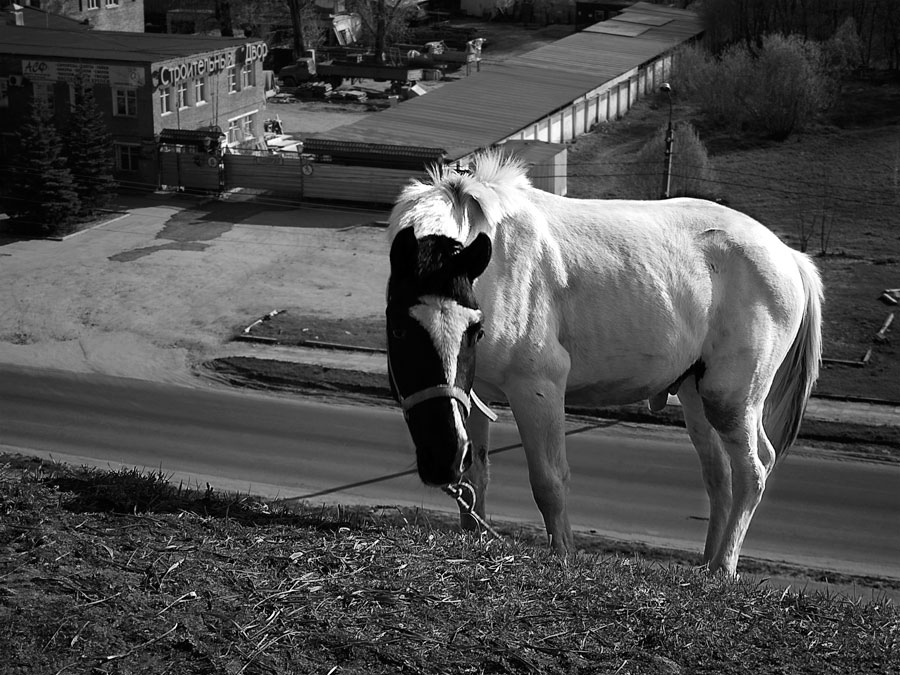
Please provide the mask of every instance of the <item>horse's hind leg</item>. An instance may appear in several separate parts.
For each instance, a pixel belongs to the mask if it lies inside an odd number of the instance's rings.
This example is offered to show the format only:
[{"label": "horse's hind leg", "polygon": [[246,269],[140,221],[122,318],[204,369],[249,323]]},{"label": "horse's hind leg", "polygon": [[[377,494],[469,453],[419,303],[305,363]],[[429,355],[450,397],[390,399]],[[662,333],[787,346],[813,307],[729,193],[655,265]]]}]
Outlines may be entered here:
[{"label": "horse's hind leg", "polygon": [[743,423],[728,431],[720,431],[723,444],[731,459],[733,503],[726,530],[726,534],[717,558],[721,567],[734,574],[743,543],[751,521],[764,493],[768,477],[775,464],[775,452],[763,428],[761,421],[762,405],[748,409]]},{"label": "horse's hind leg", "polygon": [[[486,490],[490,479],[489,470],[490,421],[475,405],[467,422],[467,429],[472,446],[473,455],[471,467],[463,474],[462,480],[468,483],[473,487],[475,495],[475,513],[484,520],[486,516],[485,507]],[[478,522],[460,505],[460,523],[462,528],[468,530],[476,530],[480,527]]]},{"label": "horse's hind leg", "polygon": [[705,395],[701,383],[701,393],[707,418],[718,433],[730,461],[732,504],[720,546],[710,561],[710,570],[723,569],[731,574],[735,574],[740,551],[752,518],[765,490],[767,478],[774,463],[774,453],[760,423],[761,405],[752,405],[731,403]]},{"label": "horse's hind leg", "polygon": [[730,462],[718,434],[706,418],[702,401],[697,388],[697,380],[691,376],[680,387],[678,393],[687,429],[698,455],[710,506],[708,527],[702,562],[709,565],[721,547],[727,521],[732,507],[731,476]]}]

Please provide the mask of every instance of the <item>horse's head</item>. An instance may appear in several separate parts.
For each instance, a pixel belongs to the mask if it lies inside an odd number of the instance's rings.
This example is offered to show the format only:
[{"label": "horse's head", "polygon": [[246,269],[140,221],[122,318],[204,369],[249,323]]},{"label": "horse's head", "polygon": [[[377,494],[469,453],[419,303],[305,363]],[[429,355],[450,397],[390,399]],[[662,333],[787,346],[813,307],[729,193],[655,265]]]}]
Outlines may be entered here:
[{"label": "horse's head", "polygon": [[491,242],[486,234],[479,234],[467,247],[445,235],[428,235],[417,240],[413,228],[399,230],[392,243],[390,257],[391,268],[386,313],[389,375],[393,392],[401,403],[416,451],[419,476],[426,484],[441,486],[457,482],[472,462],[472,451],[464,423],[470,410],[470,395],[474,379],[476,345],[483,335],[482,318],[473,289],[473,282],[487,267],[491,254]]}]

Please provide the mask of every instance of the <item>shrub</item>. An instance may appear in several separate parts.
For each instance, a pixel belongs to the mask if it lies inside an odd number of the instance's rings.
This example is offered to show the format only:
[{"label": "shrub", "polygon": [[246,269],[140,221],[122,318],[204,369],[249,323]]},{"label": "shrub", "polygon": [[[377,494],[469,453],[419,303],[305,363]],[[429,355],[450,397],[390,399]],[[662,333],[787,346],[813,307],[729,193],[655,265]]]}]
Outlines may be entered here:
[{"label": "shrub", "polygon": [[850,39],[835,43],[833,50],[826,52],[820,44],[796,37],[773,34],[765,37],[759,49],[753,52],[744,44],[733,45],[714,58],[697,46],[680,50],[674,62],[673,79],[698,106],[703,114],[715,124],[743,131],[754,131],[778,139],[784,139],[792,133],[809,126],[820,112],[832,104],[838,93],[835,81],[827,75],[831,58],[837,58]]},{"label": "shrub", "polygon": [[678,48],[673,55],[673,62],[670,83],[675,91],[679,96],[694,97],[704,90],[708,89],[715,65],[715,61],[706,49],[695,43],[691,43]]},{"label": "shrub", "polygon": [[[675,124],[670,185],[670,196],[709,197],[712,193],[711,184],[712,175],[707,150],[693,126],[689,123],[682,122]],[[644,199],[656,199],[662,197],[665,157],[665,145],[666,127],[662,126],[638,152],[635,159],[635,165],[639,168],[636,176],[630,187],[631,196]]]},{"label": "shrub", "polygon": [[815,119],[818,113],[832,103],[830,81],[824,75],[822,52],[818,43],[806,42],[795,36],[768,35],[764,38],[763,47],[756,62],[753,88],[748,97],[748,108],[751,126],[776,139],[786,139],[793,131],[805,128]]}]

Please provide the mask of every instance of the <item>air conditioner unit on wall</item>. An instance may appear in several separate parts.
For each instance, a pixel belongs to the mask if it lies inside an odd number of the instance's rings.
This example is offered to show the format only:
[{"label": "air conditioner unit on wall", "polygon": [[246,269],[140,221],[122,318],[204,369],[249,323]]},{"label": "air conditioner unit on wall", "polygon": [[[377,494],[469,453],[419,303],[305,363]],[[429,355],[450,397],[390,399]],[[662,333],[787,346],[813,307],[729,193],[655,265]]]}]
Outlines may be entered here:
[{"label": "air conditioner unit on wall", "polygon": [[21,75],[13,74],[8,76],[8,82],[9,86],[23,87],[25,83],[25,78]]}]

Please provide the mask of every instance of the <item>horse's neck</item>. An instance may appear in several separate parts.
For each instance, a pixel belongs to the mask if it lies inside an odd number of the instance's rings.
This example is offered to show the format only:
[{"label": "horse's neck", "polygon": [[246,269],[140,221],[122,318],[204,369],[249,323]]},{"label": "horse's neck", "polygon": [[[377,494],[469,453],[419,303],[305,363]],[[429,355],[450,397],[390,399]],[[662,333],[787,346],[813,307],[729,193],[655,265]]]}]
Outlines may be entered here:
[{"label": "horse's neck", "polygon": [[542,210],[538,208],[531,208],[497,223],[490,235],[495,248],[491,263],[495,268],[497,278],[517,279],[516,283],[521,283],[523,275],[527,276],[538,275],[542,277],[542,285],[548,285],[552,287],[564,287],[569,282],[560,240],[547,221]]}]

